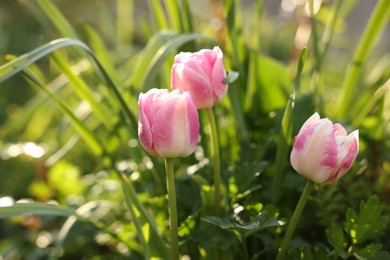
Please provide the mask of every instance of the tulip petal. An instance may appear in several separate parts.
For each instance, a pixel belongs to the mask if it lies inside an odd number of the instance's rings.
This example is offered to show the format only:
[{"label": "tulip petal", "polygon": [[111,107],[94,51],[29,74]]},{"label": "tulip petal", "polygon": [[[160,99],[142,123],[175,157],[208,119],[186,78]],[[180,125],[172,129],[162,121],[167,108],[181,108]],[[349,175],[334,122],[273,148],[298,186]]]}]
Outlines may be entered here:
[{"label": "tulip petal", "polygon": [[333,125],[333,131],[336,137],[337,136],[347,136],[347,133],[344,127],[340,124],[337,123]]},{"label": "tulip petal", "polygon": [[212,107],[214,102],[212,98],[212,92],[210,82],[205,78],[201,76],[195,71],[185,65],[185,64],[178,63],[173,65],[172,70],[172,89],[179,89],[183,91],[190,91],[194,101],[197,108],[208,108]]},{"label": "tulip petal", "polygon": [[173,89],[180,89],[183,91],[190,91],[196,105],[198,109],[205,108],[211,108],[214,104],[219,102],[226,94],[228,85],[222,83],[223,79],[227,76],[223,64],[223,54],[219,47],[215,47],[212,49],[203,49],[197,52],[192,53],[186,52],[182,52],[175,56],[174,63],[172,68],[171,85]]},{"label": "tulip petal", "polygon": [[306,129],[298,134],[290,157],[291,163],[294,169],[302,175],[311,180],[318,183],[324,182],[332,171],[332,168],[328,164],[334,165],[337,161],[337,149],[335,143],[332,127],[332,123],[328,119],[323,119],[317,124],[311,125],[307,124]]},{"label": "tulip petal", "polygon": [[215,103],[218,103],[226,94],[228,89],[228,85],[227,84],[223,84],[223,81],[226,76],[226,74],[224,68],[223,59],[223,55],[219,48],[215,46],[214,50],[217,54],[217,58],[214,64],[213,71],[212,69],[211,81],[213,86],[214,98]]},{"label": "tulip petal", "polygon": [[[166,102],[161,106],[156,115],[156,119],[152,128],[152,133],[154,137],[154,147],[158,155],[165,158],[181,157],[186,156],[192,153],[196,147],[199,130],[198,116],[196,108],[192,101],[191,113],[189,114],[187,97],[177,94],[171,93],[172,97],[166,100]],[[193,122],[194,119],[197,122]]]},{"label": "tulip petal", "polygon": [[151,132],[151,128],[152,128],[155,115],[155,108],[158,102],[156,100],[162,95],[168,93],[168,90],[156,89],[150,89],[147,94],[140,93],[138,104],[139,108],[139,116],[138,133],[140,140],[141,145],[149,152],[156,157],[156,153],[154,147],[153,137]]},{"label": "tulip petal", "polygon": [[340,178],[345,175],[352,165],[358,154],[359,147],[358,146],[358,129],[353,132],[345,137],[339,138],[338,145],[339,146],[338,151],[338,165],[333,171],[326,181],[326,183],[332,183]]},{"label": "tulip petal", "polygon": [[317,112],[312,115],[312,116],[308,118],[302,126],[298,134],[298,135],[302,133],[301,132],[305,130],[308,126],[318,124],[320,121],[320,117],[318,113]]}]

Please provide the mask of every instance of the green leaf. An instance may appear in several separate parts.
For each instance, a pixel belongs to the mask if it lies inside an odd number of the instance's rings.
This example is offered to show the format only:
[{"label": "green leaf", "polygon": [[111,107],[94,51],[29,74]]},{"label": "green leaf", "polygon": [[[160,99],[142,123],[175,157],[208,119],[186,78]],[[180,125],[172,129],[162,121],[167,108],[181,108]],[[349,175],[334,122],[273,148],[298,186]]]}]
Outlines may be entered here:
[{"label": "green leaf", "polygon": [[286,222],[279,220],[275,217],[269,218],[267,218],[267,211],[264,211],[260,213],[254,218],[246,225],[241,226],[248,231],[245,233],[245,237],[249,236],[262,230],[271,227],[278,227],[286,224]]},{"label": "green leaf", "polygon": [[355,95],[361,74],[363,66],[362,66],[373,49],[377,39],[382,31],[386,26],[390,12],[390,5],[388,0],[379,0],[376,5],[365,28],[357,46],[345,77],[341,89],[341,95],[340,95],[337,113],[338,117],[342,118],[346,115],[352,99]]},{"label": "green leaf", "polygon": [[344,236],[343,230],[336,225],[337,224],[332,223],[331,227],[327,229],[326,230],[326,235],[329,242],[334,248],[336,252],[341,258],[345,259],[348,257],[348,253],[345,250],[346,244]]},{"label": "green leaf", "polygon": [[93,110],[96,115],[108,130],[112,125],[112,116],[108,112],[109,110],[100,102],[96,98],[96,94],[88,85],[82,78],[80,75],[75,73],[72,69],[71,64],[66,60],[67,58],[59,53],[53,53],[53,57],[56,63],[64,74],[66,75],[70,82],[73,88],[75,93],[83,100],[87,101]]},{"label": "green leaf", "polygon": [[160,30],[169,28],[168,24],[168,20],[166,17],[163,6],[162,7],[162,2],[158,1],[149,1],[151,9],[152,15],[152,17],[151,18],[155,20],[156,26],[157,31],[161,31]]},{"label": "green leaf", "polygon": [[275,170],[273,180],[273,196],[274,202],[277,202],[280,196],[280,188],[283,178],[283,174],[285,166],[287,161],[289,149],[289,144],[290,146],[292,140],[293,120],[293,114],[295,98],[295,92],[293,92],[290,97],[289,101],[288,101],[283,115],[279,137],[277,145],[276,157],[275,162]]},{"label": "green leaf", "polygon": [[88,53],[93,59],[96,63],[99,69],[107,83],[107,87],[109,91],[112,91],[114,95],[119,102],[124,116],[128,121],[128,122],[133,128],[134,132],[136,132],[137,124],[137,120],[132,112],[130,111],[126,101],[123,98],[118,88],[112,79],[103,65],[98,58],[90,48],[84,43],[78,40],[74,39],[58,39],[52,41],[37,48],[1,66],[0,67],[0,83],[4,81],[14,75],[20,72],[38,60],[44,57],[54,51],[66,47],[73,46],[78,47],[82,49]]},{"label": "green leaf", "polygon": [[347,233],[350,237],[353,244],[360,244],[366,242],[367,240],[375,238],[383,233],[387,225],[390,216],[383,216],[382,214],[384,206],[380,205],[378,197],[374,195],[369,198],[367,202],[362,201],[360,204],[360,212],[356,213],[353,209],[349,208],[346,215],[346,221],[344,225]]},{"label": "green leaf", "polygon": [[358,250],[358,251],[353,254],[357,259],[362,260],[388,260],[390,257],[390,256],[389,252],[383,251],[381,251],[382,247],[382,244],[376,244],[372,243],[374,244],[370,244],[363,248]]},{"label": "green leaf", "polygon": [[17,216],[24,214],[42,215],[49,216],[60,216],[64,217],[75,216],[76,214],[75,209],[67,208],[62,206],[42,203],[18,203],[11,206],[4,207],[0,207],[0,218],[5,218]]},{"label": "green leaf", "polygon": [[224,78],[222,82],[225,84],[230,84],[234,82],[239,76],[239,73],[235,71],[229,71],[226,77],[227,78]]},{"label": "green leaf", "polygon": [[299,91],[300,89],[300,81],[301,77],[305,62],[306,62],[307,56],[307,48],[305,47],[302,51],[300,56],[297,68],[297,72],[295,82],[295,91]]},{"label": "green leaf", "polygon": [[248,188],[253,187],[253,183],[254,179],[264,172],[269,163],[266,161],[253,161],[251,162],[244,162],[238,165],[234,172],[234,176],[236,184],[240,193],[245,192]]},{"label": "green leaf", "polygon": [[[189,33],[187,34],[180,34],[176,36],[169,40],[159,48],[157,52],[153,57],[153,59],[149,62],[144,74],[140,74],[143,76],[139,85],[144,89],[149,89],[151,86],[154,79],[157,74],[161,69],[161,67],[168,57],[173,54],[175,50],[184,44],[191,41],[198,40],[205,40],[212,41],[213,39],[207,35],[196,33]],[[137,73],[141,73],[138,70]]]},{"label": "green leaf", "polygon": [[181,1],[175,0],[166,0],[165,2],[168,15],[167,15],[170,21],[170,27],[179,32],[182,32],[183,30],[182,18],[181,16],[182,12],[180,4]]},{"label": "green leaf", "polygon": [[264,229],[271,227],[276,227],[281,226],[285,224],[285,222],[278,220],[274,217],[270,218],[267,218],[267,211],[262,211],[255,217],[251,221],[246,224],[241,224],[229,219],[212,216],[205,216],[202,220],[220,227],[221,228],[230,232],[237,236],[241,240],[247,237]]},{"label": "green leaf", "polygon": [[64,16],[62,14],[59,10],[53,3],[51,0],[38,0],[37,2],[40,7],[44,12],[46,15],[55,26],[60,32],[61,33],[63,37],[78,38],[76,31],[74,29]]},{"label": "green leaf", "polygon": [[136,228],[139,239],[144,248],[144,254],[157,257],[164,259],[169,259],[169,254],[167,246],[158,232],[158,229],[153,219],[146,210],[138,198],[133,186],[131,182],[128,177],[124,175],[120,175],[121,179],[122,188],[125,196],[125,201],[129,210],[131,217]]},{"label": "green leaf", "polygon": [[105,149],[99,139],[97,139],[95,135],[87,128],[85,124],[81,121],[77,117],[72,111],[57,95],[47,88],[45,84],[41,82],[38,78],[27,69],[23,70],[23,76],[24,76],[35,84],[48,94],[59,107],[69,118],[73,126],[77,131],[94,154],[98,155],[102,155]]},{"label": "green leaf", "polygon": [[277,109],[285,108],[289,96],[293,91],[293,85],[286,67],[279,62],[269,57],[262,55],[258,55],[251,58],[250,69],[248,73],[248,84],[251,83],[248,87],[251,91],[251,96],[246,99],[252,99],[250,103],[253,104],[258,104],[263,111],[268,112]]}]

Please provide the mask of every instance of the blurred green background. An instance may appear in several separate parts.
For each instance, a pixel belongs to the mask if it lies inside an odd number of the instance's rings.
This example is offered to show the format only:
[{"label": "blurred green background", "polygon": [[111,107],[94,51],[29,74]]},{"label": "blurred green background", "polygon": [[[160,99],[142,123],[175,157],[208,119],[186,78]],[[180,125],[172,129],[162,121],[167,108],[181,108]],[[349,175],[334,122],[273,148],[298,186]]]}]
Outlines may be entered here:
[{"label": "blurred green background", "polygon": [[[349,131],[358,128],[361,136],[361,152],[350,174],[333,186],[317,186],[309,208],[317,212],[306,221],[307,230],[297,241],[325,240],[325,234],[316,228],[328,227],[334,221],[342,222],[347,207],[358,208],[359,201],[377,193],[389,213],[390,196],[390,123],[384,119],[389,117],[389,87],[383,87],[390,74],[390,25],[386,28],[366,61],[348,111],[341,116],[336,115],[337,101],[346,71],[358,42],[377,1],[342,0],[339,19],[322,68],[317,71],[312,46],[311,21],[305,9],[305,1],[292,0],[274,1],[212,1],[202,0],[188,1],[190,13],[183,7],[179,10],[183,15],[181,27],[175,22],[166,5],[170,1],[86,0],[57,0],[52,2],[68,21],[79,39],[90,45],[107,66],[122,90],[132,112],[137,116],[136,99],[139,93],[153,87],[169,87],[169,72],[175,52],[167,51],[164,59],[143,78],[134,70],[143,68],[141,63],[163,54],[151,47],[155,39],[159,46],[173,38],[173,31],[181,33],[201,33],[214,38],[213,43],[206,40],[189,41],[173,49],[177,51],[191,51],[219,44],[225,52],[226,68],[241,72],[240,78],[229,90],[230,95],[216,110],[220,130],[223,167],[227,175],[225,182],[234,190],[231,200],[246,206],[248,219],[258,209],[272,203],[272,177],[278,166],[275,156],[277,149],[283,113],[293,86],[298,60],[303,47],[308,46],[309,57],[302,75],[300,90],[297,95],[293,122],[295,135],[303,121],[315,111],[344,123]],[[45,259],[52,254],[69,259],[87,257],[99,259],[130,256],[141,260],[140,245],[135,242],[136,232],[130,222],[130,216],[122,206],[123,196],[119,183],[106,168],[103,156],[96,156],[74,131],[69,120],[46,94],[18,74],[0,84],[0,206],[25,198],[43,202],[52,201],[75,208],[93,208],[85,211],[95,220],[105,224],[121,237],[115,239],[95,227],[77,223],[63,244],[54,246],[58,231],[63,229],[64,218],[25,216],[0,221],[0,253],[21,260],[27,255],[34,259]],[[80,50],[70,49],[59,53],[60,57],[44,58],[29,67],[35,74],[54,89],[62,99],[108,148],[111,158],[121,170],[128,172],[135,184],[143,202],[154,210],[157,221],[166,232],[165,191],[164,178],[160,174],[163,164],[147,155],[139,146],[134,129],[129,130],[119,119],[119,107],[110,102],[110,96],[105,92],[101,77]],[[9,54],[19,56],[52,40],[70,35],[54,22],[35,0],[0,0],[0,66],[10,59]],[[197,153],[193,156],[182,160],[178,171],[179,217],[183,222],[191,214],[195,214],[206,198],[200,180],[192,176],[190,169],[207,181],[211,182],[207,145],[203,138]],[[286,165],[285,175],[281,187],[279,214],[289,215],[300,192],[303,180]],[[72,85],[77,85],[58,62],[62,58],[68,62],[76,76],[85,81],[104,112],[113,120],[107,125],[101,123],[91,104],[77,95]],[[333,1],[313,1],[323,5],[316,15],[318,36],[322,37],[331,17]],[[278,232],[252,239],[267,249],[278,238]],[[224,13],[224,3],[237,3],[235,16]],[[200,232],[189,237],[190,245],[207,238]],[[239,179],[236,187],[230,183],[241,171],[246,172],[247,180]],[[95,208],[87,202],[103,200],[108,203]],[[252,193],[242,201],[240,196],[252,188]],[[389,251],[390,241],[381,241]],[[201,120],[205,121],[205,116],[201,112]]]}]

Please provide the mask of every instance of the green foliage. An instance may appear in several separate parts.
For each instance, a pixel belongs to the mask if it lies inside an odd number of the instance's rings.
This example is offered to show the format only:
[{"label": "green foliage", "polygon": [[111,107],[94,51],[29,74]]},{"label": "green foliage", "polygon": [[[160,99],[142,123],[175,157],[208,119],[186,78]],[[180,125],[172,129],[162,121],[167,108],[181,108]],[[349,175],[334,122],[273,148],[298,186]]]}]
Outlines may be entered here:
[{"label": "green foliage", "polygon": [[277,227],[282,225],[285,223],[282,221],[280,221],[273,217],[271,218],[267,218],[267,211],[262,211],[255,217],[248,222],[249,223],[241,224],[236,222],[228,219],[223,219],[216,217],[212,216],[208,216],[202,219],[207,222],[215,225],[234,234],[240,241],[253,234],[267,228],[272,227]]},{"label": "green foliage", "polygon": [[[39,0],[35,1],[3,1],[0,23],[0,53],[8,55],[0,56],[0,258],[123,259],[169,258],[168,218],[163,160],[150,157],[141,147],[137,138],[137,99],[139,94],[151,88],[170,88],[170,71],[175,53],[219,46],[224,52],[224,63],[228,73],[223,83],[229,84],[228,95],[214,109],[220,142],[222,182],[222,216],[214,216],[212,163],[210,159],[206,114],[200,111],[201,131],[200,143],[194,155],[178,160],[175,168],[178,211],[180,253],[195,259],[218,259],[217,247],[222,248],[221,259],[275,259],[287,223],[302,190],[304,179],[289,168],[288,155],[295,135],[306,118],[316,111],[323,117],[340,120],[347,130],[360,129],[360,153],[349,173],[333,185],[315,185],[288,250],[289,259],[389,259],[390,244],[384,234],[389,233],[390,125],[389,57],[386,53],[386,36],[376,44],[389,16],[389,1],[379,0],[357,43],[348,34],[346,20],[359,9],[354,6],[367,1],[323,1],[317,12],[314,1],[308,1],[308,8],[296,1],[281,1],[294,3],[294,11],[288,11],[284,5],[280,5],[281,14],[273,16],[269,11],[267,2],[169,0],[165,1],[66,1]],[[40,148],[39,152],[26,149],[31,142]],[[9,199],[12,205],[1,207]]]},{"label": "green foliage", "polygon": [[326,230],[327,237],[330,243],[334,248],[335,253],[339,256],[344,259],[352,255],[359,259],[385,259],[390,257],[390,253],[381,250],[383,245],[379,243],[372,243],[368,244],[368,241],[383,235],[388,223],[389,217],[383,214],[384,205],[380,205],[379,198],[376,196],[371,196],[366,202],[362,201],[360,204],[359,212],[356,212],[349,207],[346,213],[346,220],[342,229],[335,224],[332,224],[331,228]]},{"label": "green foliage", "polygon": [[350,209],[347,210],[345,228],[350,235],[353,244],[359,244],[363,243],[367,240],[374,238],[381,234],[386,227],[388,222],[389,218],[388,216],[382,216],[383,207],[379,203],[379,199],[377,196],[373,196],[366,202],[361,202],[360,207],[360,211],[358,215],[354,210]]}]

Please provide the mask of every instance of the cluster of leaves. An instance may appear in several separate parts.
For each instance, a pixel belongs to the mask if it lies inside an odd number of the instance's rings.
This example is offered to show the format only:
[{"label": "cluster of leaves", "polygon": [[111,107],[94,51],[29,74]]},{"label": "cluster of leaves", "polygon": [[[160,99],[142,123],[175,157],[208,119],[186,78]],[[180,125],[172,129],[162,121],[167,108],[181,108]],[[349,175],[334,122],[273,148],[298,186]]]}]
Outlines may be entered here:
[{"label": "cluster of leaves", "polygon": [[[75,19],[66,2],[38,1],[10,1],[2,3],[34,18],[28,22],[41,24],[40,37],[30,36],[32,46],[27,49],[14,49],[13,39],[7,46],[6,53],[27,53],[19,57],[10,55],[1,58],[0,78],[2,98],[0,102],[0,177],[2,181],[0,196],[8,195],[17,200],[28,197],[45,203],[18,204],[0,209],[0,233],[0,252],[2,256],[18,259],[28,256],[32,258],[58,257],[65,258],[122,258],[139,259],[153,257],[168,259],[166,238],[168,233],[164,168],[162,161],[148,156],[139,145],[137,139],[137,96],[152,87],[168,87],[173,55],[180,51],[193,51],[218,45],[223,49],[226,68],[239,72],[239,77],[229,88],[228,96],[214,110],[218,121],[223,179],[223,217],[213,216],[212,179],[205,114],[200,114],[202,128],[199,146],[194,155],[182,159],[176,167],[180,246],[181,253],[190,255],[191,259],[214,258],[216,245],[224,251],[224,259],[250,258],[274,259],[287,222],[304,184],[305,180],[288,167],[288,154],[294,135],[304,120],[315,111],[342,121],[350,129],[359,128],[361,139],[360,156],[348,175],[332,186],[316,186],[306,210],[317,214],[305,214],[292,243],[291,257],[299,259],[360,258],[386,258],[390,245],[380,234],[389,230],[387,223],[388,204],[381,206],[376,196],[362,203],[357,214],[358,202],[376,193],[383,203],[388,203],[390,155],[389,59],[386,55],[381,58],[367,58],[387,18],[390,5],[382,0],[359,43],[353,58],[345,48],[342,26],[354,3],[338,0],[323,4],[316,15],[312,9],[308,15],[302,4],[286,20],[267,16],[260,0],[247,6],[236,0],[204,2],[205,6],[197,6],[196,1],[183,0],[149,1],[146,9],[136,1],[118,0],[115,7],[88,3],[95,18],[92,23],[86,14],[82,25]],[[307,48],[292,43],[308,25],[313,32]],[[27,142],[33,142],[47,153],[42,157],[36,158],[29,156]],[[137,14],[139,10],[150,10],[149,18]],[[206,19],[198,11],[211,10]],[[341,228],[337,225],[342,219],[346,219]],[[348,60],[354,60],[347,71]],[[115,15],[107,12],[114,7]],[[18,36],[21,29],[15,26]]]},{"label": "cluster of leaves", "polygon": [[291,257],[298,259],[346,259],[350,257],[357,259],[388,259],[390,255],[389,251],[382,251],[383,245],[377,238],[384,235],[390,217],[383,213],[384,207],[380,205],[379,198],[374,195],[367,200],[360,203],[359,212],[354,211],[352,208],[348,208],[345,221],[341,227],[334,223],[331,224],[330,228],[326,229],[326,235],[331,247],[327,247],[323,244],[319,244],[311,246],[301,246],[290,251]]}]

